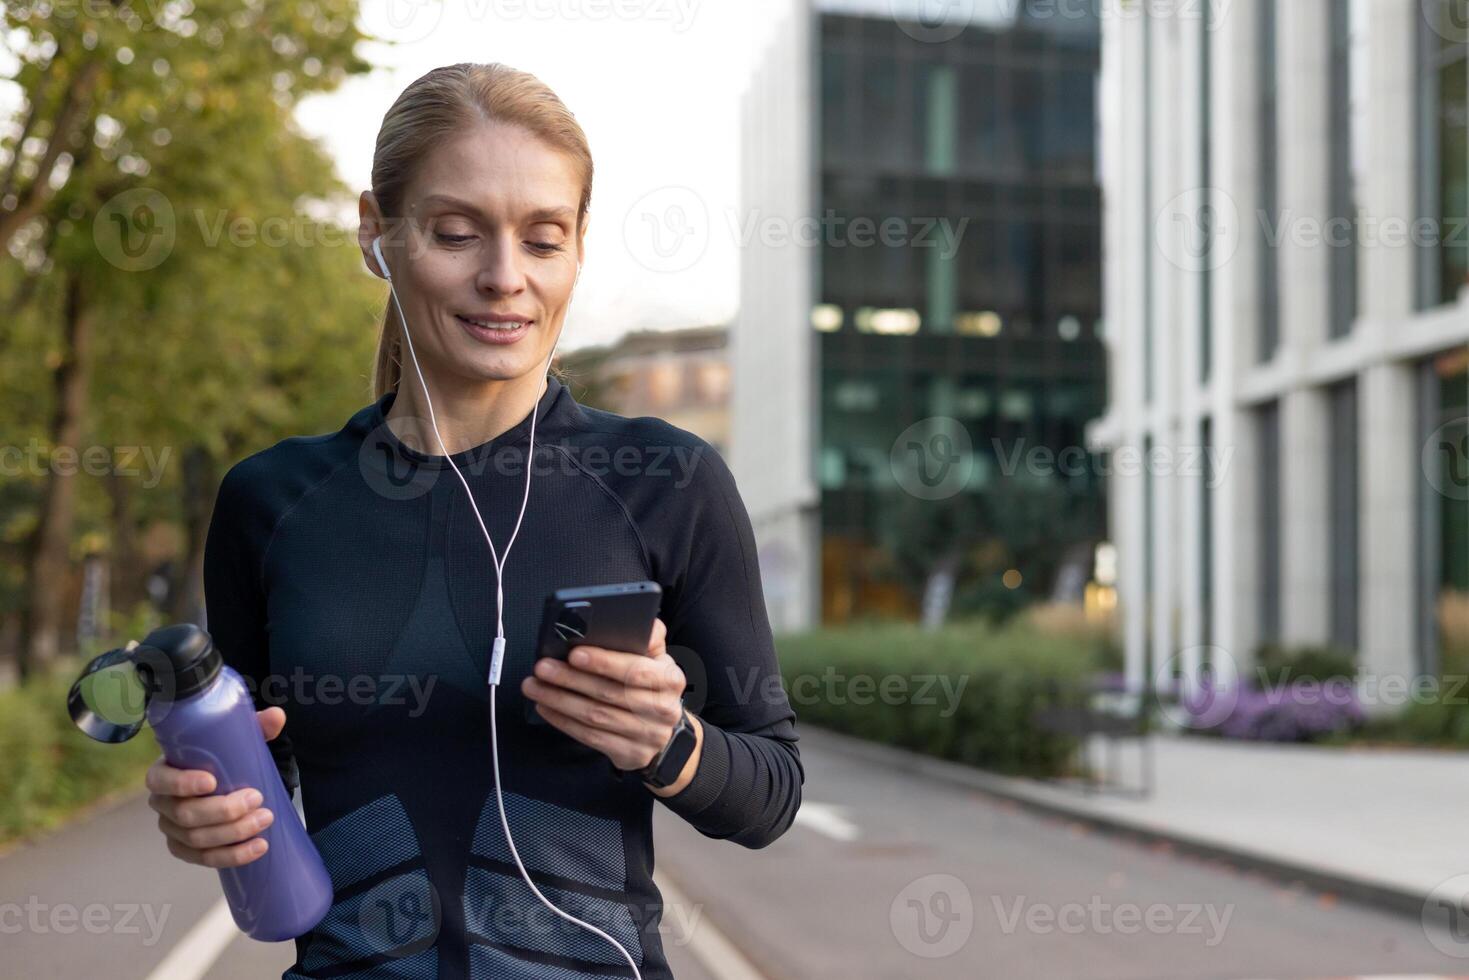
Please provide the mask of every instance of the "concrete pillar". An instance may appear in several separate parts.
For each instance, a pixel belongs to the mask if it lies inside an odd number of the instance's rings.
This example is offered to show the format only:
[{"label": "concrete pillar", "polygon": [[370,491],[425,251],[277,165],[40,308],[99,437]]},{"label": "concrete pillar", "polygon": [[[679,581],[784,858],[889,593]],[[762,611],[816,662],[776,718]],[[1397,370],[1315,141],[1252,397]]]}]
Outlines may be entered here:
[{"label": "concrete pillar", "polygon": [[[1326,222],[1332,217],[1329,179],[1331,170],[1330,3],[1340,0],[1291,0],[1278,8],[1279,176],[1281,215],[1278,229],[1283,361],[1289,370],[1299,371],[1317,352],[1329,334],[1331,247],[1325,243]],[[1329,414],[1325,395],[1318,389],[1298,388],[1283,396],[1281,408],[1281,640],[1289,646],[1325,642],[1329,627],[1329,529],[1327,448],[1329,444]]]},{"label": "concrete pillar", "polygon": [[[1421,475],[1416,434],[1416,369],[1410,362],[1370,365],[1359,377],[1360,538],[1360,663],[1369,680],[1413,675],[1420,667],[1416,621],[1418,486]],[[1389,0],[1372,0],[1368,124],[1373,136],[1368,149],[1368,170],[1359,192],[1364,211],[1371,221],[1416,215],[1417,75],[1416,46],[1421,14],[1419,5]],[[1381,242],[1368,235],[1361,256],[1362,340],[1369,349],[1380,349],[1388,335],[1411,317],[1415,307],[1415,256],[1413,248]]]},{"label": "concrete pillar", "polygon": [[[1401,221],[1417,217],[1417,89],[1418,83],[1417,38],[1422,16],[1420,5],[1396,0],[1371,0],[1370,19],[1368,129],[1371,135],[1367,151],[1367,171],[1358,189],[1359,201],[1368,221]],[[1378,236],[1367,234],[1360,257],[1359,308],[1369,327],[1381,331],[1383,321],[1401,320],[1411,315],[1415,307],[1416,251],[1400,242],[1384,245]]]},{"label": "concrete pillar", "polygon": [[1257,260],[1260,238],[1253,216],[1258,207],[1259,155],[1256,126],[1259,93],[1256,36],[1258,24],[1254,3],[1218,5],[1219,27],[1212,33],[1215,77],[1213,88],[1215,206],[1231,219],[1230,237],[1214,274],[1213,400],[1215,445],[1220,456],[1220,471],[1214,496],[1213,645],[1224,652],[1223,664],[1248,670],[1259,635],[1255,583],[1258,531],[1253,478],[1254,430],[1251,410],[1236,403],[1240,377],[1254,364],[1258,289]]},{"label": "concrete pillar", "polygon": [[1281,408],[1281,585],[1281,638],[1284,644],[1294,646],[1325,643],[1328,638],[1330,582],[1329,470],[1327,455],[1329,443],[1329,402],[1323,388],[1296,389],[1284,397]]},{"label": "concrete pillar", "polygon": [[1416,372],[1412,364],[1390,363],[1369,366],[1359,377],[1359,409],[1361,476],[1360,538],[1361,542],[1361,667],[1371,681],[1381,684],[1383,677],[1413,677],[1419,668],[1416,628],[1417,528],[1421,474],[1416,433]]}]

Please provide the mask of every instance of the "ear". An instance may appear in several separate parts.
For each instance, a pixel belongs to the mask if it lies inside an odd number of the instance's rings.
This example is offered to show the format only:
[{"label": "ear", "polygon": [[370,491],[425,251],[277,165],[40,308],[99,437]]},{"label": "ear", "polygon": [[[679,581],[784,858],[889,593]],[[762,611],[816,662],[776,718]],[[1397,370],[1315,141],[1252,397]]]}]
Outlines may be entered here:
[{"label": "ear", "polygon": [[372,248],[373,240],[385,234],[385,224],[375,198],[371,191],[364,191],[359,198],[359,223],[358,240],[366,267],[376,278],[387,279],[380,267]]},{"label": "ear", "polygon": [[590,210],[583,217],[582,224],[578,238],[576,249],[578,263],[585,265],[585,243],[590,221]]}]

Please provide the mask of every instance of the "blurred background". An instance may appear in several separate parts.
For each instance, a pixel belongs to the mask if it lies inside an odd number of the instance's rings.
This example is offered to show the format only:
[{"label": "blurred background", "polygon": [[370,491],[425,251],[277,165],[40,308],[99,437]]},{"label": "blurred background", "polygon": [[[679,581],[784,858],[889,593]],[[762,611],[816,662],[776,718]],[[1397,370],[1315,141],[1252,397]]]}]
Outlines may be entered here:
[{"label": "blurred background", "polygon": [[205,622],[200,563],[218,481],[235,462],[288,436],[334,432],[369,400],[372,356],[388,293],[360,260],[355,219],[382,113],[408,82],[441,63],[496,60],[539,74],[579,117],[597,160],[586,266],[557,365],[581,401],[627,415],[657,415],[705,437],[728,459],[753,522],[767,606],[800,728],[806,799],[794,828],[764,852],[708,840],[657,810],[665,946],[680,977],[1294,978],[1469,975],[1469,343],[1469,2],[1461,0],[218,0],[0,2],[0,976],[274,977],[295,954],[234,933],[212,873],[170,860],[138,789],[156,744],[98,747],[71,730],[61,704],[82,660],[171,621]]}]

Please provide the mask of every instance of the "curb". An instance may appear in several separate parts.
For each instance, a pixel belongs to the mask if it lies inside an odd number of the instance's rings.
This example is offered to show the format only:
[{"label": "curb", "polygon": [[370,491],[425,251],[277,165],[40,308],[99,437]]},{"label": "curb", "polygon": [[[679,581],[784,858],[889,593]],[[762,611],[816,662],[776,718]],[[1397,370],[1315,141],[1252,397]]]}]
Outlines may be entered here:
[{"label": "curb", "polygon": [[931,777],[1013,803],[1033,812],[1075,820],[1115,838],[1145,842],[1167,842],[1179,851],[1197,857],[1220,860],[1267,875],[1284,883],[1301,883],[1313,889],[1421,921],[1430,896],[1394,884],[1377,881],[1272,854],[1240,848],[1147,823],[1093,811],[1082,804],[1052,798],[1056,788],[1021,778],[1004,776],[969,766],[807,724],[802,726],[802,739],[811,731],[813,744],[870,763]]}]

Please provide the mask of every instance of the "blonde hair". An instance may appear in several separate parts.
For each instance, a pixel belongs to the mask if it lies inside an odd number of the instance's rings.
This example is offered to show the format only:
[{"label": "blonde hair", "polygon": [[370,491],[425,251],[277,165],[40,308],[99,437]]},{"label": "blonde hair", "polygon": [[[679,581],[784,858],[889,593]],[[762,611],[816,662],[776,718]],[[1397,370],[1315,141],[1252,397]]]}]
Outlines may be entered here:
[{"label": "blonde hair", "polygon": [[[372,190],[384,218],[402,219],[405,192],[418,164],[432,148],[476,124],[488,121],[518,126],[570,157],[582,184],[576,227],[578,238],[589,207],[594,167],[587,138],[572,113],[548,86],[532,74],[497,63],[460,63],[433,69],[406,87],[386,113],[377,137],[371,176]],[[402,330],[389,297],[379,337],[373,376],[373,400],[397,389],[402,376],[401,354]]]}]

